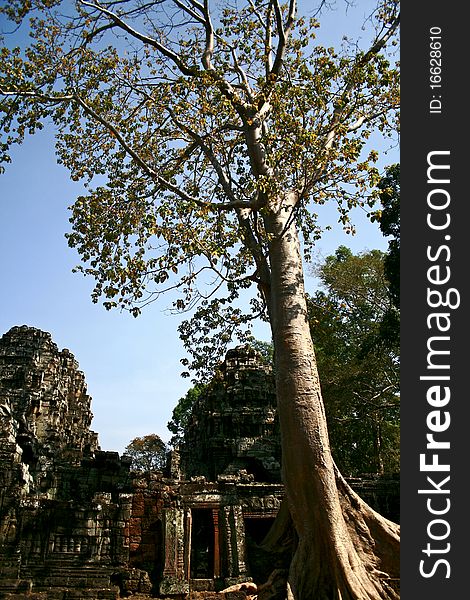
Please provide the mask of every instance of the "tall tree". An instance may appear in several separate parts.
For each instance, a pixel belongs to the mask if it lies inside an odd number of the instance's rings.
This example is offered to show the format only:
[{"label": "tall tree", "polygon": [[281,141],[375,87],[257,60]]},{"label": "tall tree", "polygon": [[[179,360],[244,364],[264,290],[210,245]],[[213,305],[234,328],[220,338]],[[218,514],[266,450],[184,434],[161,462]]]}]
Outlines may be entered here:
[{"label": "tall tree", "polygon": [[[398,31],[398,2],[381,0],[373,15],[370,45],[348,44],[340,52],[315,44],[316,21],[297,17],[297,0],[243,0],[236,5],[206,0],[29,0],[9,0],[2,11],[19,24],[30,14],[31,45],[23,50],[2,48],[0,83],[4,158],[8,161],[8,146],[51,121],[55,124],[58,160],[70,169],[73,180],[98,178],[99,185],[77,199],[72,210],[73,229],[68,241],[83,257],[82,271],[95,277],[94,301],[103,296],[105,307],[128,307],[135,313],[165,289],[178,287],[181,293],[175,308],[187,307],[202,296],[196,290],[196,279],[209,271],[219,278],[207,296],[207,315],[220,315],[228,325],[243,318],[231,306],[240,291],[255,283],[259,292],[256,310],[266,309],[273,335],[278,406],[282,437],[283,474],[289,508],[299,540],[290,570],[288,594],[297,599],[370,599],[397,598],[389,579],[398,576],[399,527],[376,514],[350,490],[332,460],[306,305],[300,235],[306,255],[319,234],[313,207],[332,198],[346,227],[350,208],[361,203],[371,179],[377,180],[376,152],[363,153],[371,131],[393,131],[398,97],[398,73],[383,53]],[[225,307],[213,302],[217,287],[226,289]]]},{"label": "tall tree", "polygon": [[393,344],[399,345],[400,333],[400,164],[393,164],[388,167],[373,191],[372,195],[380,200],[382,208],[370,213],[371,220],[378,222],[383,235],[389,237],[388,248],[384,265],[384,272],[389,284],[388,290],[391,301],[390,307],[383,316],[381,325],[383,335]]},{"label": "tall tree", "polygon": [[378,184],[379,197],[383,208],[380,212],[378,220],[381,231],[385,236],[389,236],[388,250],[385,260],[385,274],[389,282],[389,292],[392,303],[382,321],[382,330],[385,336],[393,343],[399,344],[400,334],[400,164],[390,165]]},{"label": "tall tree", "polygon": [[132,460],[131,467],[133,470],[147,473],[156,470],[163,470],[166,465],[166,445],[157,434],[149,434],[145,436],[135,438],[125,447],[124,455],[128,457]]},{"label": "tall tree", "polygon": [[385,276],[384,263],[387,255],[377,250],[353,255],[349,249],[342,246],[317,267],[316,272],[325,289],[308,298],[310,322],[319,370],[333,455],[341,471],[353,475],[370,472],[399,472],[399,366],[398,345],[383,332],[382,321],[391,309],[390,285]]}]

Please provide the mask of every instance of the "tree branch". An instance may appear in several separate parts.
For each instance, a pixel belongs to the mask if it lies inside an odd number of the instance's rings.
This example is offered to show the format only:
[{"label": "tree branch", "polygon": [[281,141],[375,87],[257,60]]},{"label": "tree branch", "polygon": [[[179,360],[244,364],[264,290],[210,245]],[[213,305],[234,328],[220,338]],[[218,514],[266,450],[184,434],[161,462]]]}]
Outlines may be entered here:
[{"label": "tree branch", "polygon": [[174,193],[182,199],[188,202],[212,211],[225,211],[242,208],[247,208],[251,206],[250,203],[235,199],[226,203],[216,203],[203,201],[198,198],[187,193],[177,185],[173,184],[156,172],[125,140],[119,129],[102,116],[95,111],[79,96],[75,94],[72,99],[80,105],[84,112],[105,127],[116,139],[129,156],[134,160],[139,167],[164,188]]},{"label": "tree branch", "polygon": [[205,29],[206,35],[206,43],[204,52],[202,58],[202,63],[204,67],[207,71],[213,71],[214,69],[211,61],[214,50],[214,33],[209,11],[208,0],[204,0]]},{"label": "tree branch", "polygon": [[[352,75],[355,71],[364,67],[373,57],[377,55],[386,44],[398,28],[400,21],[400,15],[398,14],[385,34],[376,38],[367,52],[356,60],[351,68],[349,80],[336,103],[326,135],[323,147],[328,154],[336,139],[339,125],[341,124],[346,108],[348,104],[347,100],[351,92],[356,84]],[[302,196],[307,188],[312,186],[314,182],[318,182],[324,172],[327,160],[325,158],[322,164],[320,164],[313,175],[308,176],[309,183],[306,176],[303,183]],[[366,123],[386,112],[389,109],[385,109],[376,113],[359,117],[347,130],[348,133],[356,131]]]},{"label": "tree branch", "polygon": [[273,66],[271,52],[272,54],[272,25],[273,5],[271,0],[270,4],[268,8],[266,16],[265,35],[265,45],[266,61],[265,65],[266,80],[268,78]]},{"label": "tree branch", "polygon": [[251,88],[249,84],[248,79],[245,72],[239,63],[235,48],[231,48],[232,58],[233,56],[234,68],[235,72],[239,75],[241,83],[239,87],[245,91],[250,102],[253,103],[254,99]]},{"label": "tree branch", "polygon": [[86,0],[79,0],[81,4],[88,7],[96,10],[105,15],[112,20],[114,24],[129,34],[136,39],[155,48],[163,55],[169,59],[175,64],[182,74],[189,76],[194,76],[197,72],[196,67],[189,67],[183,63],[178,55],[162,44],[155,39],[144,34],[138,31],[121,19],[118,15],[97,3],[89,2]]},{"label": "tree branch", "polygon": [[[355,62],[351,70],[351,75],[356,71],[363,68],[372,58],[378,54],[395,32],[399,25],[401,15],[397,15],[390,27],[382,37],[376,38],[369,50]],[[347,103],[346,101],[355,85],[354,78],[350,76],[350,81],[344,89],[333,113],[332,120],[325,144],[325,149],[331,148],[335,138],[337,128],[341,121]],[[359,121],[353,130],[357,129],[365,122],[367,117]]]},{"label": "tree branch", "polygon": [[348,128],[348,133],[354,132],[359,129],[363,125],[384,114],[389,111],[388,109],[385,109],[369,115],[364,115],[358,118],[355,123],[351,124]]},{"label": "tree branch", "polygon": [[253,231],[248,214],[241,211],[237,211],[237,215],[239,223],[244,233],[243,236],[244,241],[254,260],[257,268],[257,281],[259,290],[268,312],[271,318],[271,270],[265,255]]},{"label": "tree branch", "polygon": [[290,0],[289,5],[288,15],[285,26],[284,26],[282,18],[282,11],[278,0],[273,0],[274,11],[275,15],[279,38],[279,40],[273,65],[270,71],[270,75],[276,77],[279,75],[283,62],[289,36],[294,23],[294,21],[297,5],[296,0]]},{"label": "tree branch", "polygon": [[65,102],[73,101],[76,97],[73,95],[52,95],[42,94],[36,91],[7,90],[0,87],[0,95],[7,96],[23,97],[34,98],[39,100],[45,103],[54,104]]},{"label": "tree branch", "polygon": [[[178,120],[172,109],[168,108],[170,116],[177,127],[189,135],[203,152],[212,165],[217,175],[218,180],[226,195],[232,203],[237,203],[238,201],[230,185],[230,182],[220,163],[217,159],[212,150],[204,141],[202,137],[190,128]],[[243,202],[243,207],[248,208],[250,204]]]},{"label": "tree branch", "polygon": [[[205,27],[206,23],[205,19],[198,14],[189,7],[179,0],[172,0],[178,7],[203,25],[204,25]],[[200,4],[199,7],[202,13],[203,12],[203,8]]]}]

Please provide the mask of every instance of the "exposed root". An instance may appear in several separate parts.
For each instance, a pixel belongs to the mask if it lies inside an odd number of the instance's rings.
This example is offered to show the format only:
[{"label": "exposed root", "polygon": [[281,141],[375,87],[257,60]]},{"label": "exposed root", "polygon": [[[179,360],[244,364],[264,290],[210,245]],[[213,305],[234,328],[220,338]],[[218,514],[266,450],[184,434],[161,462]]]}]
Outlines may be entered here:
[{"label": "exposed root", "polygon": [[[353,491],[335,467],[335,476],[344,524],[330,529],[315,518],[316,525],[312,535],[300,540],[296,536],[291,516],[286,501],[282,504],[278,517],[262,544],[263,548],[269,552],[286,553],[292,557],[287,581],[283,581],[284,590],[282,600],[384,600],[399,600],[399,561],[400,527],[374,511]],[[279,572],[273,573],[270,582],[258,587],[258,600],[279,599],[279,583],[273,587],[274,574],[279,579]]]}]

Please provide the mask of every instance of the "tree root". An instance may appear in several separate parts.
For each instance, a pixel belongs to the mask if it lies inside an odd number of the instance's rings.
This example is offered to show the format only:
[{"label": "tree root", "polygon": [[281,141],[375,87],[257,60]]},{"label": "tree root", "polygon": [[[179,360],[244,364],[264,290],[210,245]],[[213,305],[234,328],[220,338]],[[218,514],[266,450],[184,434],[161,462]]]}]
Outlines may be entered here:
[{"label": "tree root", "polygon": [[[400,527],[374,511],[354,492],[335,467],[336,484],[344,521],[343,530],[346,535],[335,537],[318,522],[312,535],[299,541],[286,500],[283,502],[275,522],[261,545],[263,550],[285,556],[286,564],[290,562],[289,572],[276,570],[265,584],[258,586],[258,600],[342,600],[399,600],[399,563]],[[277,577],[277,585],[272,584]]]}]

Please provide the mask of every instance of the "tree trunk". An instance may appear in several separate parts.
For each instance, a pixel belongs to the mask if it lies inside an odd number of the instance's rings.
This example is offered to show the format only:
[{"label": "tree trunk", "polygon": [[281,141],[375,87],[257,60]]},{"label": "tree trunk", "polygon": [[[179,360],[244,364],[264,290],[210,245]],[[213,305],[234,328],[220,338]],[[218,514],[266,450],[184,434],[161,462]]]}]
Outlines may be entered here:
[{"label": "tree trunk", "polygon": [[391,584],[399,575],[399,527],[377,514],[360,499],[347,484],[336,468],[331,455],[324,409],[307,315],[300,244],[293,214],[296,198],[294,193],[289,193],[265,219],[266,228],[271,237],[269,253],[272,274],[271,278],[270,313],[275,355],[276,387],[282,442],[283,477],[289,508],[298,537],[298,544],[290,567],[288,595],[296,600],[348,600],[374,600],[399,598]]}]

